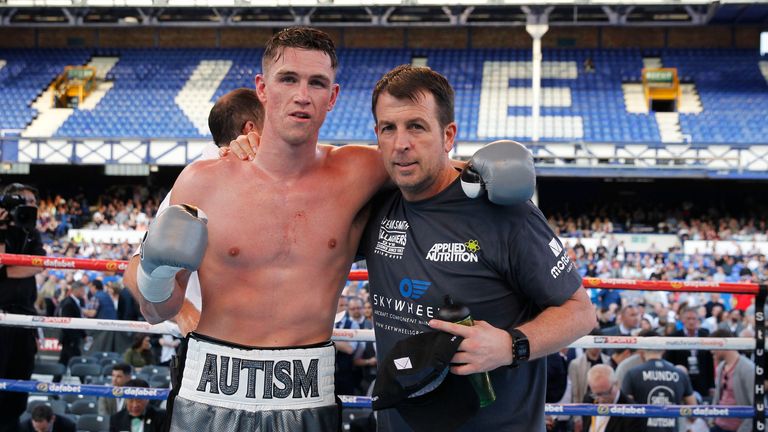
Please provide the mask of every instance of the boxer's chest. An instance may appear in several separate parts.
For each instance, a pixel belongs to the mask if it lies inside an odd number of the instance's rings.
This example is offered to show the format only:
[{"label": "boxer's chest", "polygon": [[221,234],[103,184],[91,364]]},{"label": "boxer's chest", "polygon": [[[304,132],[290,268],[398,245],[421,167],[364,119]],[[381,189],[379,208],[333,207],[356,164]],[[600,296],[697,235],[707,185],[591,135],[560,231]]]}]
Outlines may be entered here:
[{"label": "boxer's chest", "polygon": [[350,242],[355,227],[353,223],[357,210],[354,204],[330,190],[314,190],[296,187],[256,187],[240,195],[223,209],[217,205],[209,216],[209,247],[219,258],[246,265],[262,264],[274,262],[287,262],[308,259],[317,261],[334,260],[340,256],[349,254]]}]

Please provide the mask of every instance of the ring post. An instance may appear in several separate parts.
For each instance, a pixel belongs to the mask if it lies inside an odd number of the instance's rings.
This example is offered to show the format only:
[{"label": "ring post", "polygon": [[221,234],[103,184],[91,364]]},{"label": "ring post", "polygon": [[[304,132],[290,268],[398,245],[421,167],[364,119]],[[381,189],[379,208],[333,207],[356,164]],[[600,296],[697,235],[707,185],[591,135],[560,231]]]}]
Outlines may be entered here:
[{"label": "ring post", "polygon": [[755,418],[753,424],[753,432],[766,432],[765,400],[765,312],[766,298],[768,294],[768,285],[764,284],[759,284],[755,304],[755,369],[754,398]]}]

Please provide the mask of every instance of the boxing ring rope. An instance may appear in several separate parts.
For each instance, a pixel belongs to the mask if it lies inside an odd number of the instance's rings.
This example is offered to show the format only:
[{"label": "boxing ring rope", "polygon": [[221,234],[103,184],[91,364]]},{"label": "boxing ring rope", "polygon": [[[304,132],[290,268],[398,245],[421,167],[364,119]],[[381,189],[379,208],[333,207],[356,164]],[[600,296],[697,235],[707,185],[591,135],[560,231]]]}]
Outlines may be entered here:
[{"label": "boxing ring rope", "polygon": [[[567,415],[586,416],[605,415],[627,417],[719,417],[750,418],[754,417],[754,408],[747,406],[701,406],[671,405],[661,406],[637,404],[545,404],[545,415]],[[116,387],[104,385],[50,383],[39,381],[32,381],[0,379],[0,390],[16,392],[54,394],[58,395],[71,394],[112,398],[125,398],[155,400],[165,400],[169,395],[170,389],[133,387]],[[344,407],[351,408],[371,408],[371,398],[362,396],[342,396],[340,398]]]},{"label": "boxing ring rope", "polygon": [[[627,336],[586,336],[576,341],[571,347],[588,348],[620,348],[678,350],[687,350],[705,347],[709,350],[755,350],[755,369],[754,407],[707,407],[628,405],[548,404],[545,410],[546,414],[580,415],[603,415],[661,417],[695,416],[700,417],[754,417],[753,431],[766,431],[764,398],[765,362],[765,308],[768,286],[764,284],[690,281],[652,281],[623,279],[583,278],[583,286],[589,288],[683,292],[707,292],[755,295],[755,338],[673,338],[669,337],[643,338]],[[0,313],[0,325],[32,327],[78,328],[83,329],[117,331],[137,331],[179,335],[178,327],[170,323],[154,325],[138,321],[121,321],[74,318],[45,317]],[[81,270],[91,270],[120,273],[127,268],[128,262],[121,260],[104,260],[63,257],[45,257],[30,255],[0,254],[0,264],[58,269]],[[48,391],[55,385],[32,381],[0,380],[0,390],[31,392],[44,387]],[[333,340],[374,341],[373,330],[356,330],[334,329]],[[352,396],[344,396],[345,406],[370,406],[370,399]],[[352,270],[347,280],[354,281],[368,280],[367,270]],[[122,392],[107,386],[78,385],[78,389],[98,391]]]},{"label": "boxing ring rope", "polygon": [[[761,285],[753,283],[738,283],[695,281],[663,281],[598,278],[588,277],[583,279],[584,288],[594,288],[684,292],[708,292],[757,295]],[[113,260],[91,259],[64,257],[47,257],[30,255],[1,253],[0,258],[0,264],[18,266],[28,266],[52,269],[89,270],[122,273],[127,269],[128,261],[122,260]],[[354,281],[361,281],[368,280],[368,270],[351,270],[347,280]]]},{"label": "boxing ring rope", "polygon": [[[584,336],[568,346],[572,348],[618,348],[671,350],[685,350],[705,348],[709,350],[736,350],[743,351],[755,349],[755,341],[751,338],[735,337],[727,338],[687,337],[655,337],[613,336]],[[167,334],[182,337],[176,324],[167,321],[159,324],[153,325],[143,321],[121,321],[102,319],[58,317],[46,317],[30,315],[12,314],[0,312],[0,325],[19,327],[40,327],[47,328],[137,332],[152,334]],[[374,330],[365,329],[333,329],[332,340],[338,341],[375,342]]]},{"label": "boxing ring rope", "polygon": [[[587,277],[583,279],[584,288],[597,288],[654,291],[691,292],[707,292],[757,295],[760,290],[761,285],[753,283],[738,283],[695,281],[662,281],[600,278]],[[0,264],[16,266],[29,266],[50,269],[88,270],[122,273],[127,269],[128,261],[116,260],[89,259],[65,257],[48,257],[29,255],[1,253],[0,258]],[[363,281],[368,280],[368,270],[353,270],[349,272],[348,281]]]},{"label": "boxing ring rope", "polygon": [[[0,325],[19,327],[40,327],[47,328],[110,331],[138,332],[150,334],[168,334],[183,338],[176,324],[168,321],[153,325],[143,321],[114,320],[106,319],[60,317],[48,317],[32,315],[14,314],[0,312]],[[332,339],[340,341],[354,341],[371,342],[375,341],[373,330],[353,329],[334,329]],[[746,346],[744,341],[739,341],[733,346]],[[747,348],[733,348],[737,349],[749,349]]]}]

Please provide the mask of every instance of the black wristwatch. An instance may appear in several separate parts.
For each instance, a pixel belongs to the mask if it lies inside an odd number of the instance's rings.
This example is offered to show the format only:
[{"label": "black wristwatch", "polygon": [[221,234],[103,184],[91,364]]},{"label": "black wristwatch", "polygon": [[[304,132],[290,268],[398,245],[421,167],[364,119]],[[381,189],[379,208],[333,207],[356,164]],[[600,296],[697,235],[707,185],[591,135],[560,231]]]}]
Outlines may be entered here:
[{"label": "black wristwatch", "polygon": [[511,329],[509,332],[512,337],[512,346],[513,360],[509,367],[513,368],[519,366],[523,362],[528,361],[530,354],[530,348],[527,336],[521,331],[517,329]]}]

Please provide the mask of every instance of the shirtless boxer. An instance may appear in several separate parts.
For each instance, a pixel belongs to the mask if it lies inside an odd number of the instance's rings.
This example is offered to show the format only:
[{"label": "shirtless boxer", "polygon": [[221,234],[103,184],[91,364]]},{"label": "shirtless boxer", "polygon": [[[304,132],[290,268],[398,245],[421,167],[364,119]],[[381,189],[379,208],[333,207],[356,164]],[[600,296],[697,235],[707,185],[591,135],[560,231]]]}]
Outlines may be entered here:
[{"label": "shirtless boxer", "polygon": [[204,306],[196,332],[188,339],[181,387],[172,404],[172,430],[287,430],[325,431],[339,429],[339,418],[333,393],[334,351],[330,339],[338,295],[345,282],[365,222],[359,212],[388,177],[374,148],[356,146],[333,147],[316,145],[320,127],[340,92],[335,80],[337,60],[331,39],[317,30],[293,28],[278,33],[268,42],[256,86],[266,114],[259,152],[251,163],[244,163],[233,157],[194,163],[184,170],[173,187],[171,203],[195,205],[207,215],[207,225],[178,205],[157,216],[144,243],[138,277],[143,315],[151,322],[159,322],[176,314],[182,303],[187,277],[198,264]]}]

